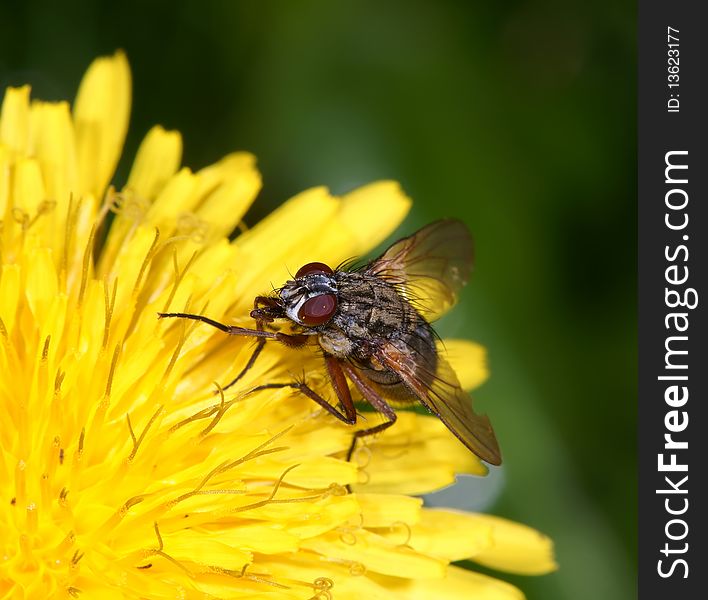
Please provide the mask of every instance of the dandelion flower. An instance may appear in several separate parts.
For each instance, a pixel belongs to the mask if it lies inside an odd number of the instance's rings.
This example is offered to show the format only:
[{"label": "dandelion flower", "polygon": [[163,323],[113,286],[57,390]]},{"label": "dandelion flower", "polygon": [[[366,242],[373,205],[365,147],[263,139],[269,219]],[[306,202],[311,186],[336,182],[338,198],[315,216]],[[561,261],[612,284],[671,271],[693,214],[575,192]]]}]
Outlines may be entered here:
[{"label": "dandelion flower", "polygon": [[[455,472],[484,473],[484,467],[434,418],[407,413],[352,463],[345,460],[352,430],[289,389],[245,393],[255,386],[306,372],[309,384],[324,391],[326,384],[314,357],[271,344],[237,385],[223,393],[214,382],[228,382],[243,369],[254,345],[251,339],[229,337],[198,322],[157,320],[160,310],[190,310],[246,326],[253,297],[287,276],[287,271],[311,260],[337,261],[366,252],[386,237],[405,215],[410,203],[395,183],[377,182],[336,198],[321,187],[302,192],[253,228],[229,240],[262,184],[252,155],[237,152],[198,172],[182,167],[180,134],[155,127],[146,135],[122,190],[110,186],[126,132],[130,107],[130,72],[123,53],[94,61],[82,81],[75,104],[30,101],[29,86],[6,90],[0,119],[0,598],[176,598],[519,598],[523,595],[511,585],[448,564],[468,557],[488,567],[519,573],[544,573],[554,568],[550,540],[529,528],[489,516],[428,509],[414,496],[451,483]],[[471,385],[485,377],[481,362],[457,361],[461,379]],[[481,351],[469,342],[450,342],[463,355]]]}]

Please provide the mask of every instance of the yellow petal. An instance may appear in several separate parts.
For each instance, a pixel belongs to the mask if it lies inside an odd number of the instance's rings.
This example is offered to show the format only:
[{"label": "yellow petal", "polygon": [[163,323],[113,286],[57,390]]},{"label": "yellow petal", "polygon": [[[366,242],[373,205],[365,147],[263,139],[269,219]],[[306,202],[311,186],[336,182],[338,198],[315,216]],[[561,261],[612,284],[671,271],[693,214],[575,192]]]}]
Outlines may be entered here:
[{"label": "yellow petal", "polygon": [[31,134],[31,153],[38,158],[42,171],[48,198],[58,203],[57,212],[65,214],[69,198],[69,193],[77,188],[77,170],[74,131],[68,103],[64,102],[57,103],[33,102],[31,109],[31,119],[32,123]]},{"label": "yellow petal", "polygon": [[[222,179],[207,194],[196,211],[199,218],[210,225],[212,238],[228,235],[241,220],[260,190],[262,183],[260,174],[255,166],[255,157],[247,153],[236,153],[219,162]],[[198,173],[201,181],[206,175],[203,170]]]},{"label": "yellow petal", "polygon": [[487,549],[492,545],[492,526],[477,515],[453,511],[433,509],[423,509],[419,524],[412,525],[409,545],[420,552],[438,557],[450,561],[455,561],[470,558]]},{"label": "yellow petal", "polygon": [[471,559],[487,567],[525,575],[538,575],[548,573],[557,569],[557,565],[554,559],[552,541],[546,536],[527,526],[497,517],[478,514],[478,518],[492,526],[492,534],[493,544],[487,549],[483,550]]},{"label": "yellow petal", "polygon": [[40,248],[30,253],[26,286],[26,297],[33,315],[38,320],[48,313],[48,309],[58,292],[58,285],[55,267],[50,249]]},{"label": "yellow petal", "polygon": [[341,560],[351,561],[362,564],[367,571],[400,577],[419,578],[442,578],[447,566],[445,562],[416,552],[406,546],[392,543],[380,536],[364,529],[358,529],[353,531],[330,532],[302,542],[302,547],[307,548],[326,556]]},{"label": "yellow petal", "polygon": [[131,97],[131,77],[128,63],[124,52],[116,52],[113,56],[100,58],[92,63],[81,82],[74,106],[74,110],[80,190],[101,198],[112,176],[121,153],[129,120]]},{"label": "yellow petal", "polygon": [[5,264],[0,271],[0,317],[8,333],[12,332],[17,313],[17,309],[20,298],[20,270],[18,265],[14,264]]},{"label": "yellow petal", "polygon": [[[261,276],[259,285],[244,291],[245,296],[266,292],[270,284],[280,285],[304,264],[313,261],[323,262],[334,267],[345,260],[356,258],[370,250],[387,236],[398,225],[410,206],[410,201],[402,192],[398,184],[391,182],[380,182],[357,189],[340,199],[331,196],[326,188],[320,187],[305,191],[291,199],[250,230],[236,239],[235,244],[244,251],[244,260],[257,261],[267,278]],[[252,276],[247,275],[243,280],[244,285],[253,285]]]},{"label": "yellow petal", "polygon": [[[386,581],[396,579],[384,576],[368,576],[365,569],[359,564],[345,561],[338,561],[312,553],[300,553],[285,557],[268,556],[258,562],[259,568],[265,567],[268,572],[274,575],[275,579],[290,584],[319,581],[325,573],[331,587],[330,596],[321,594],[322,600],[329,597],[333,600],[398,600],[399,596],[374,580],[374,578]],[[304,593],[300,592],[295,598],[317,598],[312,591]],[[254,596],[252,600],[257,600],[263,596]]]},{"label": "yellow petal", "polygon": [[465,599],[476,600],[524,600],[524,594],[515,587],[502,581],[477,573],[456,567],[450,566],[444,579],[440,580],[415,579],[405,580],[398,578],[375,576],[375,580],[383,586],[395,593],[395,597],[404,600],[461,600]]},{"label": "yellow petal", "polygon": [[[334,481],[348,483],[355,479],[355,467],[343,461],[327,456],[321,456],[306,461],[302,463],[288,475],[288,480],[291,484],[309,488],[318,488],[325,487]],[[261,475],[267,475],[275,479],[282,471],[283,467],[281,462],[263,460],[258,463],[254,476]],[[247,466],[243,472],[248,473]]]},{"label": "yellow petal", "polygon": [[[373,439],[367,440],[355,452],[353,459],[362,465],[360,483],[353,487],[357,492],[382,493],[422,494],[441,488],[454,482],[456,473],[483,475],[487,473],[486,467],[466,448],[462,445],[437,417],[421,415],[409,412],[398,411],[398,419],[395,425]],[[364,413],[369,422],[362,420],[361,428],[377,422],[375,413]]]},{"label": "yellow petal", "polygon": [[457,375],[462,388],[466,390],[471,390],[481,385],[488,378],[489,374],[486,349],[479,344],[467,340],[455,339],[445,339],[439,350],[445,356]]},{"label": "yellow petal", "polygon": [[0,143],[23,155],[27,149],[29,141],[29,108],[30,86],[25,85],[18,88],[8,88],[5,94],[0,115]]},{"label": "yellow petal", "polygon": [[200,184],[199,194],[201,198],[205,198],[226,181],[228,181],[245,173],[253,172],[256,168],[255,166],[256,160],[255,156],[247,152],[234,152],[227,155],[218,161],[199,170],[198,172]]},{"label": "yellow petal", "polygon": [[[334,267],[346,261],[359,258],[371,250],[382,241],[397,227],[409,208],[409,201],[400,190],[398,184],[391,182],[381,182],[362,187],[341,198],[338,209],[331,219],[310,242],[307,260],[316,260],[327,263]],[[291,267],[296,269],[305,262],[304,257],[298,265]]]},{"label": "yellow petal", "polygon": [[[151,224],[158,226],[162,232],[171,232],[175,227],[177,221],[182,213],[191,210],[195,197],[198,179],[188,168],[183,168],[163,182],[154,181],[155,189],[159,189],[156,199],[150,206],[146,215],[146,220]],[[144,182],[138,185],[144,189],[148,188]]]},{"label": "yellow petal", "polygon": [[255,295],[269,291],[270,284],[279,285],[288,279],[305,262],[318,260],[323,261],[329,258],[313,254],[312,246],[338,209],[339,203],[324,187],[317,187],[303,192],[292,198],[248,231],[236,238],[234,245],[238,248],[243,260],[250,264],[258,264],[260,268],[243,273],[239,291],[243,302],[242,310],[251,305]]},{"label": "yellow petal", "polygon": [[405,195],[398,183],[394,181],[379,181],[361,187],[343,196],[341,205],[337,218],[344,226],[355,241],[353,251],[356,256],[366,253],[386,239],[401,222],[411,208],[411,199]]},{"label": "yellow petal", "polygon": [[[12,205],[11,200],[12,177],[11,170],[13,162],[8,149],[0,144],[0,220],[12,219],[11,212]],[[5,236],[10,236],[12,232],[5,226]],[[0,241],[2,241],[2,235],[0,232]]]},{"label": "yellow petal", "polygon": [[[200,531],[181,530],[172,535],[162,535],[171,557],[181,561],[189,561],[209,565],[232,564],[243,564],[251,561],[251,554],[242,545],[239,549],[228,543],[229,539],[214,535],[206,535]],[[291,543],[284,546],[285,551],[292,551],[295,544]],[[235,541],[235,532],[232,528],[230,535],[231,541]],[[274,531],[273,538],[278,534]],[[260,528],[262,535],[264,528]],[[287,537],[281,535],[280,538]]]},{"label": "yellow petal", "polygon": [[381,528],[390,527],[398,523],[404,523],[411,526],[420,520],[422,503],[421,499],[402,495],[357,493],[356,497],[361,509],[362,526],[368,528]]},{"label": "yellow petal", "polygon": [[176,131],[168,131],[160,126],[156,126],[151,129],[143,140],[136,155],[126,186],[126,190],[143,200],[152,201],[163,188],[167,182],[177,171],[181,162],[182,148],[181,135]]},{"label": "yellow petal", "polygon": [[15,220],[28,222],[36,215],[41,203],[46,197],[45,190],[40,168],[38,162],[34,159],[23,159],[17,161],[15,169],[15,174],[13,190],[12,194],[14,202],[14,212],[13,217]]},{"label": "yellow petal", "polygon": [[129,242],[119,246],[120,254],[116,257],[113,266],[113,274],[110,279],[111,283],[114,276],[120,273],[118,279],[117,306],[129,306],[130,298],[135,292],[135,286],[140,283],[140,276],[145,274],[143,270],[144,262],[155,242],[156,236],[155,230],[147,227],[139,227]]},{"label": "yellow petal", "polygon": [[40,166],[46,195],[43,200],[47,210],[33,227],[41,232],[43,236],[57,252],[61,252],[65,241],[66,219],[70,201],[78,188],[78,177],[74,130],[68,102],[52,103],[34,101],[31,108],[30,154],[35,156]]},{"label": "yellow petal", "polygon": [[82,313],[83,317],[80,326],[80,331],[77,348],[80,352],[87,352],[89,349],[98,347],[102,340],[104,335],[105,319],[105,294],[104,281],[90,280],[86,288],[82,308]]},{"label": "yellow petal", "polygon": [[325,534],[333,529],[344,525],[358,514],[358,506],[355,500],[346,496],[331,496],[323,500],[308,503],[298,502],[279,504],[272,504],[254,509],[249,511],[249,518],[268,521],[280,522],[284,525],[288,532],[302,539],[308,539]]},{"label": "yellow petal", "polygon": [[[205,527],[200,536],[206,533],[215,537],[222,543],[239,549],[267,554],[282,552],[295,552],[298,547],[298,537],[280,529],[278,525],[270,524],[234,522],[236,523],[229,523],[227,527]],[[199,540],[193,539],[192,544],[199,545]],[[208,564],[220,564],[215,561]]]}]

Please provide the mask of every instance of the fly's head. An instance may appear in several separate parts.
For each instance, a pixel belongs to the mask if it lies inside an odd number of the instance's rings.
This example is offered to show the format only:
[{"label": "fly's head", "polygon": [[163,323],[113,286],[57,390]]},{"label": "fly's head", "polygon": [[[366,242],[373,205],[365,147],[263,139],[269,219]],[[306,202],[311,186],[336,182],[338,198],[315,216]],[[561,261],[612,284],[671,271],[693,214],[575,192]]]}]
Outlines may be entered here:
[{"label": "fly's head", "polygon": [[284,317],[288,318],[298,325],[308,328],[318,327],[327,323],[334,317],[338,307],[337,288],[333,270],[325,264],[316,262],[306,264],[298,270],[293,280],[289,280],[278,292],[278,296],[271,299],[268,304],[251,312],[251,316],[257,320],[270,321],[275,318]]}]

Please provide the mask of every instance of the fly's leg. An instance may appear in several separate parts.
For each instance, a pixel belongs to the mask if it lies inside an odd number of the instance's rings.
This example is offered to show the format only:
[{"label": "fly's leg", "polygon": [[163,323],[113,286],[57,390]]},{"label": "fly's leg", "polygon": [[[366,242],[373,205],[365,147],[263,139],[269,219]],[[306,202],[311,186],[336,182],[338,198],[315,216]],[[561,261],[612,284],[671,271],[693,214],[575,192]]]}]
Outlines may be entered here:
[{"label": "fly's leg", "polygon": [[265,345],[265,338],[258,338],[254,349],[247,363],[237,376],[221,389],[223,391],[228,389],[234,385],[252,368]]},{"label": "fly's leg", "polygon": [[[265,345],[266,337],[258,337],[255,347],[247,363],[237,376],[225,386],[221,390],[228,389],[237,383],[254,365]],[[290,347],[298,347],[306,342],[305,339],[301,345],[299,338],[304,336],[295,336],[279,333],[274,333],[277,340]],[[273,298],[265,296],[257,296],[254,300],[254,311],[258,312],[261,307],[277,308],[277,301]],[[264,324],[266,320],[262,318],[256,318],[256,331],[265,331]]]},{"label": "fly's leg", "polygon": [[[356,423],[356,411],[339,359],[326,355],[325,360],[326,368],[338,400],[342,408],[341,412],[303,382],[276,383],[264,384],[253,388],[251,392],[267,389],[280,389],[288,387],[297,390],[315,402],[330,414],[350,426]],[[306,338],[308,336],[300,336]]]},{"label": "fly's leg", "polygon": [[[235,384],[252,368],[265,345],[266,338],[259,338],[253,351],[247,363],[238,375],[221,390],[225,390],[231,387]],[[309,338],[305,335],[296,335],[284,334],[279,332],[275,334],[275,339],[280,342],[291,348],[298,348],[304,346],[307,342]]]},{"label": "fly's leg", "polygon": [[[241,372],[227,385],[222,387],[222,391],[233,386],[252,368],[263,349],[266,339],[273,339],[293,348],[302,347],[307,341],[307,336],[301,335],[291,335],[278,332],[265,331],[264,323],[274,320],[262,314],[269,309],[275,312],[279,307],[276,299],[265,296],[257,296],[254,300],[254,317],[256,321],[256,329],[245,328],[227,325],[201,315],[186,313],[158,313],[158,318],[184,318],[203,322],[230,335],[253,337],[257,338],[257,342],[253,352]],[[255,315],[261,317],[256,319]]]},{"label": "fly's leg", "polygon": [[230,335],[252,337],[271,339],[278,339],[278,334],[274,332],[266,331],[262,329],[251,329],[227,325],[204,316],[188,313],[158,313],[158,318],[184,318],[203,322],[224,332]]},{"label": "fly's leg", "polygon": [[[264,326],[264,321],[272,321],[272,318],[264,318],[256,319],[256,329],[244,328],[236,326],[227,325],[214,320],[202,315],[179,312],[171,313],[158,313],[158,319],[169,318],[184,318],[203,322],[224,332],[230,335],[253,337],[268,339],[278,339],[278,334],[274,332],[265,331]],[[278,307],[276,299],[263,296],[257,296],[254,300],[254,312],[258,311],[262,305],[268,308],[275,309]]]},{"label": "fly's leg", "polygon": [[397,418],[395,411],[369,382],[352,367],[348,365],[343,365],[343,369],[355,385],[366,401],[377,411],[385,416],[388,420],[370,428],[356,431],[346,456],[348,462],[351,458],[355,450],[357,439],[375,434],[385,430],[394,424]]}]

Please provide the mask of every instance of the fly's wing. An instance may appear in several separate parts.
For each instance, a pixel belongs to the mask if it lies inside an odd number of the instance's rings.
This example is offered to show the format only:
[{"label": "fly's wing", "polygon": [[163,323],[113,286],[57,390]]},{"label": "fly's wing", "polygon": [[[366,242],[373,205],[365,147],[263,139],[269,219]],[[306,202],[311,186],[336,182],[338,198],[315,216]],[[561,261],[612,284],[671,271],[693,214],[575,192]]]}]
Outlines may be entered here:
[{"label": "fly's wing", "polygon": [[438,417],[455,436],[469,449],[481,459],[493,465],[501,465],[500,450],[491,423],[486,415],[477,415],[472,408],[472,399],[461,387],[453,370],[444,358],[438,355],[436,360],[434,354],[427,358],[420,354],[402,351],[389,341],[384,341],[378,348],[375,354],[378,360],[392,371],[399,375],[405,384],[418,398],[422,404]]},{"label": "fly's wing", "polygon": [[472,266],[473,256],[472,238],[467,228],[462,222],[455,220],[441,220],[430,224],[408,237],[402,239],[392,245],[384,254],[367,265],[366,272],[379,276],[394,284],[401,295],[412,304],[425,319],[430,322],[438,318],[456,303],[460,289],[468,282]]}]

